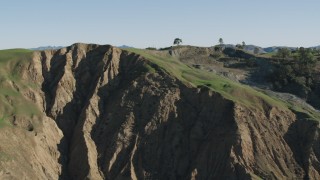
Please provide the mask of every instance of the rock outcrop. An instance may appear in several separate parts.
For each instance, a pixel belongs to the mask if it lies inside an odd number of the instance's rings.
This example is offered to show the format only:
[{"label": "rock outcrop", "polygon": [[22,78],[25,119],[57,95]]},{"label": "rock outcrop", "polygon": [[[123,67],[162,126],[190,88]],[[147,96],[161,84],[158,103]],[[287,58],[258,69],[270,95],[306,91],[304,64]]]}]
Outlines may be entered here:
[{"label": "rock outcrop", "polygon": [[[14,159],[1,159],[1,167],[7,167],[0,171],[0,179],[19,179],[24,177],[30,179],[200,179],[320,179],[320,151],[319,124],[289,110],[266,104],[262,101],[263,109],[251,108],[225,98],[221,95],[206,88],[196,88],[188,86],[139,55],[110,46],[76,44],[59,50],[50,50],[34,53],[31,61],[22,68],[22,78],[40,85],[38,89],[23,89],[24,97],[33,102],[42,113],[36,119],[29,122],[35,127],[30,130],[12,127],[4,129],[6,136],[0,138],[4,142],[13,141],[11,149],[19,145],[23,149],[15,154],[25,153]],[[152,67],[155,71],[148,71],[148,66]]]}]

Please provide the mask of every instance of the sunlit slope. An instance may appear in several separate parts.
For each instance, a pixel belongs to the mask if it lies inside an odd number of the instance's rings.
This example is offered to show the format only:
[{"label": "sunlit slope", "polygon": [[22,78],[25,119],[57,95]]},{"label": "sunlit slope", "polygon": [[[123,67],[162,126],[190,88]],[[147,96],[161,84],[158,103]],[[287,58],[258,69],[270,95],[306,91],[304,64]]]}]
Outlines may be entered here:
[{"label": "sunlit slope", "polygon": [[7,120],[11,119],[15,116],[26,116],[30,117],[38,113],[38,111],[34,104],[32,103],[23,96],[21,92],[22,91],[27,88],[38,88],[30,82],[22,81],[21,78],[21,72],[24,65],[28,63],[31,59],[32,51],[23,49],[11,49],[9,50],[1,50],[0,53],[0,128],[7,124],[9,124]]},{"label": "sunlit slope", "polygon": [[194,87],[204,87],[208,88],[213,91],[220,93],[222,96],[235,102],[246,106],[250,108],[254,108],[263,109],[267,106],[271,106],[286,109],[290,109],[295,112],[302,114],[306,119],[315,120],[320,120],[320,116],[319,112],[301,107],[297,104],[292,104],[270,96],[263,93],[249,86],[238,83],[204,70],[194,68],[187,65],[181,62],[177,59],[165,53],[161,53],[153,51],[148,50],[136,49],[133,48],[125,50],[139,54],[144,57],[152,63],[156,64],[164,71],[177,78],[185,84],[190,85]]}]

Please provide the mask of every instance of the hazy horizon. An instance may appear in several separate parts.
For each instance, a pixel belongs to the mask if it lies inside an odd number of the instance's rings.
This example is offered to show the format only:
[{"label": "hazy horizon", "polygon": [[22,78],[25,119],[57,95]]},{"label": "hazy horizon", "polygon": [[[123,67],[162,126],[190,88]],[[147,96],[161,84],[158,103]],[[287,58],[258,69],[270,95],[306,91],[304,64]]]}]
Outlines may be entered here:
[{"label": "hazy horizon", "polygon": [[49,1],[45,3],[39,0],[20,1],[14,0],[1,3],[0,11],[0,17],[2,24],[0,31],[0,49],[21,48],[35,48],[41,46],[68,46],[77,42],[103,44],[109,44],[117,46],[126,45],[139,48],[152,47],[166,47],[172,45],[173,39],[177,37],[181,38],[186,45],[203,46],[212,46],[218,43],[218,39],[222,37],[226,44],[236,44],[244,41],[248,44],[252,44],[263,47],[278,46],[307,47],[320,45],[320,39],[318,35],[320,31],[320,26],[318,22],[320,2],[314,0],[304,1],[290,0],[260,2],[249,0],[244,0],[240,2],[235,0],[217,1],[202,0],[193,2],[177,1],[169,1],[153,2],[142,0],[137,2],[125,0],[118,2],[114,1],[110,2],[99,0],[89,2],[72,0],[62,3]]}]

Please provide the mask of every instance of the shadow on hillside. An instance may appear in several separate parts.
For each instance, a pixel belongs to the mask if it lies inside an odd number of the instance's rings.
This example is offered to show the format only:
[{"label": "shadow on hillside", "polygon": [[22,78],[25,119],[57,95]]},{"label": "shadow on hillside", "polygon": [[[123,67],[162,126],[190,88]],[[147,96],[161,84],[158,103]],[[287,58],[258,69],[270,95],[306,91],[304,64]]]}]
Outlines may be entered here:
[{"label": "shadow on hillside", "polygon": [[296,112],[297,116],[297,120],[291,124],[287,132],[284,137],[285,140],[289,146],[293,153],[294,158],[304,172],[300,172],[298,171],[295,173],[302,173],[304,177],[304,180],[306,180],[310,179],[309,174],[310,167],[311,165],[309,160],[312,152],[313,147],[315,143],[315,136],[318,130],[317,129],[319,122],[314,121],[305,119],[307,115],[300,113]]},{"label": "shadow on hillside", "polygon": [[61,174],[59,176],[59,180],[68,180],[70,179],[68,171],[68,144],[66,139],[65,136],[60,140],[60,142],[57,146],[60,153],[60,157],[59,157],[58,161],[61,166]]},{"label": "shadow on hillside", "polygon": [[268,78],[273,68],[272,64],[265,59],[258,58],[256,59],[255,60],[256,66],[250,69],[245,80],[241,81],[241,83],[257,87],[263,89],[272,89],[272,85],[269,81],[268,83]]}]

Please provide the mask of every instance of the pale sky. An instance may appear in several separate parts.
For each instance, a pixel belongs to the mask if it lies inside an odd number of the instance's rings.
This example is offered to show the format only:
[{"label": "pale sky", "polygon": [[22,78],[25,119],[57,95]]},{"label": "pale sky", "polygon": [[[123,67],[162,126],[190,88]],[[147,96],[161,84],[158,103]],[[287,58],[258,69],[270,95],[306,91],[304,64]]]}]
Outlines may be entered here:
[{"label": "pale sky", "polygon": [[143,0],[121,0],[117,1],[101,0],[68,0],[64,1],[42,0],[7,0],[0,3],[0,49],[17,48],[29,48],[43,46],[67,46],[77,42],[118,45],[127,45],[140,48],[151,47],[166,47],[171,45],[176,37],[181,38],[184,44],[199,46],[211,46],[217,44],[220,37],[224,39],[225,44],[235,44],[244,41],[248,44],[253,44],[264,47],[279,45],[291,46],[295,47],[302,46],[306,47],[320,45],[320,0],[271,0],[267,1],[257,0],[163,0],[159,1]]}]

